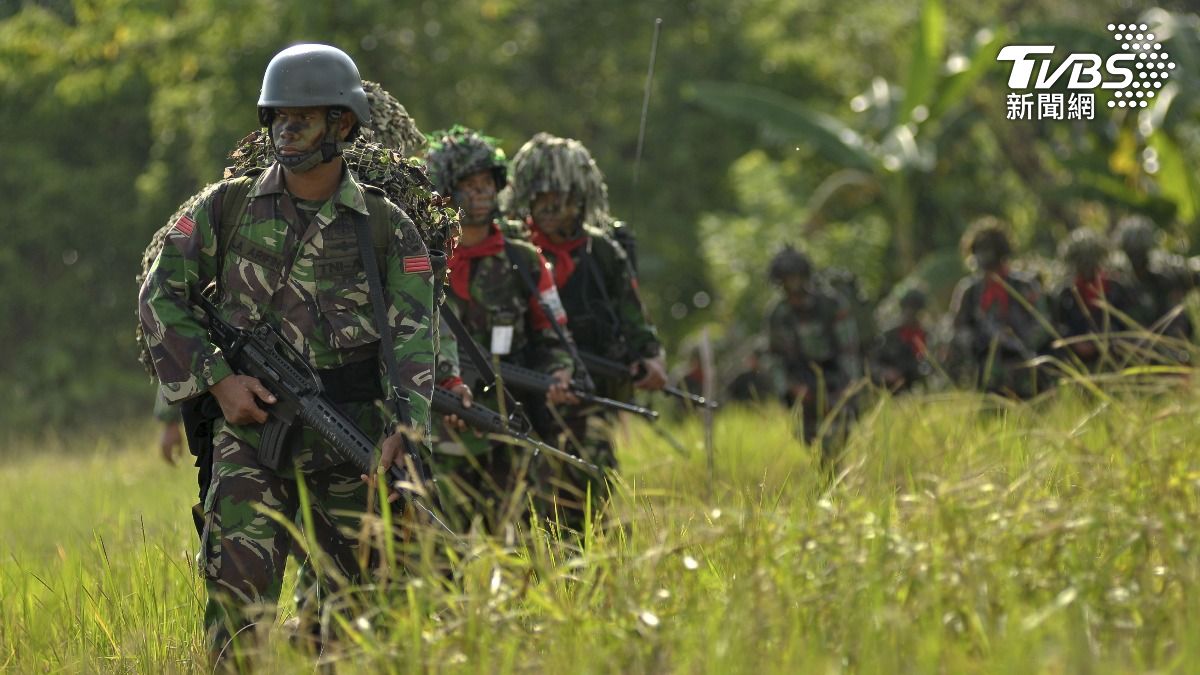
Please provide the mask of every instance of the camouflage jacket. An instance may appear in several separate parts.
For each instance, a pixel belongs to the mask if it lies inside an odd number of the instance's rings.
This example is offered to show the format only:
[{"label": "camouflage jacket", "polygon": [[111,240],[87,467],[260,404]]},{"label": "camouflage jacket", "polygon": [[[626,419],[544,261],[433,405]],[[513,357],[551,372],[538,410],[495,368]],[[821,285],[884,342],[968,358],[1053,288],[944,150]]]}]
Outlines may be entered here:
[{"label": "camouflage jacket", "polygon": [[[262,320],[274,325],[315,368],[326,369],[379,356],[379,338],[350,212],[367,213],[364,191],[347,171],[333,197],[322,204],[306,227],[294,200],[285,190],[282,170],[277,164],[252,180],[248,204],[223,260],[218,260],[218,223],[229,180],[218,183],[176,223],[140,289],[140,318],[164,398],[173,403],[202,393],[232,372],[219,348],[215,347],[192,311],[190,297],[215,281],[220,292],[216,304],[229,322],[244,328]],[[388,244],[382,273],[401,385],[410,391],[413,426],[427,432],[433,381],[434,335],[434,283],[428,254],[412,223],[401,209],[389,203],[395,235]],[[255,443],[256,428],[240,427],[233,432]],[[380,359],[380,376],[387,391],[387,375]]]},{"label": "camouflage jacket", "polygon": [[[1053,312],[1055,328],[1063,338],[1104,332],[1125,330],[1126,326],[1120,316],[1124,314],[1132,315],[1136,310],[1133,297],[1126,285],[1116,279],[1104,277],[1102,283],[1085,283],[1073,279],[1060,284],[1053,296]],[[1117,311],[1111,312],[1096,305],[1101,299]]]},{"label": "camouflage jacket", "polygon": [[601,229],[585,225],[583,235],[558,247],[552,244],[544,234],[531,225],[531,239],[541,250],[551,267],[566,313],[572,336],[581,350],[623,361],[654,357],[660,354],[661,346],[656,329],[648,317],[640,297],[637,279],[621,246]]},{"label": "camouflage jacket", "polygon": [[[457,248],[450,264],[449,282],[445,304],[462,322],[473,339],[485,350],[492,350],[494,328],[512,327],[510,354],[514,363],[549,373],[561,369],[572,370],[573,362],[539,303],[539,299],[554,313],[560,325],[565,325],[566,317],[561,310],[561,303],[545,260],[534,246],[524,241],[513,241],[503,234],[497,225],[493,225],[490,236],[477,246]],[[463,357],[454,335],[443,326],[437,372],[439,384],[460,376],[458,365]],[[509,257],[510,252],[522,256],[522,263],[538,287],[540,298],[533,294]]]},{"label": "camouflage jacket", "polygon": [[[1004,272],[1000,276],[1003,282],[987,278],[982,274],[972,275],[961,280],[955,290],[951,305],[955,347],[964,355],[977,361],[984,359],[995,342],[998,357],[1023,359],[1043,349],[1048,341],[1049,335],[1042,322],[1049,321],[1048,306],[1040,284],[1033,276],[1015,272]],[[1010,287],[1019,297],[1014,297],[1005,287]]]},{"label": "camouflage jacket", "polygon": [[824,289],[812,289],[800,306],[794,306],[784,297],[768,311],[766,325],[769,352],[780,362],[785,391],[795,385],[805,385],[815,390],[822,378],[827,393],[842,389],[862,374],[859,339],[856,321],[844,299]]},{"label": "camouflage jacket", "polygon": [[[927,333],[919,323],[897,325],[882,332],[873,342],[870,352],[871,365],[875,379],[882,379],[886,370],[893,370],[904,381],[899,385],[900,389],[907,389],[925,376],[929,367],[927,359],[928,338]],[[885,384],[892,386],[896,384],[885,380]]]}]

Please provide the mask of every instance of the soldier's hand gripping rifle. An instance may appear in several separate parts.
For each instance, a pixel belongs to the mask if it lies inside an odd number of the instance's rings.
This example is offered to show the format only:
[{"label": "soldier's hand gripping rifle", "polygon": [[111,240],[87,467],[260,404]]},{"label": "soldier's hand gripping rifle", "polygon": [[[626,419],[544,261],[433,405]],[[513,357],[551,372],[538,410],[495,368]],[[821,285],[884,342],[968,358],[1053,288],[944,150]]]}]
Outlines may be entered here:
[{"label": "soldier's hand gripping rifle", "polygon": [[[586,368],[594,375],[601,377],[622,380],[640,379],[641,373],[631,373],[628,367],[619,361],[581,350],[579,354]],[[720,406],[717,401],[668,385],[661,389],[662,393],[677,398],[688,401],[695,405],[716,410]]]},{"label": "soldier's hand gripping rifle", "polygon": [[529,435],[526,423],[519,418],[507,420],[497,412],[474,401],[470,407],[465,407],[460,396],[442,387],[435,387],[433,396],[432,409],[437,413],[443,415],[454,415],[468,425],[480,432],[493,436],[513,441],[517,444],[550,454],[596,475],[602,474],[599,467],[576,456],[533,438]]},{"label": "soldier's hand gripping rifle", "polygon": [[[215,306],[204,296],[196,296],[195,303],[207,317],[211,339],[222,351],[231,368],[237,373],[257,378],[277,399],[276,403],[267,407],[268,419],[262,430],[259,457],[264,466],[278,467],[281,461],[287,432],[298,419],[319,433],[343,459],[350,462],[364,474],[372,475],[377,445],[347,416],[339,410],[325,394],[322,381],[303,356],[273,327],[263,322],[248,330],[235,327],[220,316]],[[415,482],[398,467],[394,465],[387,468],[390,485],[403,494],[407,502],[424,513],[448,532],[454,534],[411,487]],[[405,449],[416,468],[423,463],[406,441]]]},{"label": "soldier's hand gripping rifle", "polygon": [[[544,395],[560,381],[550,375],[501,361],[499,375],[505,386],[510,386],[516,389]],[[577,382],[572,382],[570,392],[583,403],[598,405],[608,408],[632,413],[654,421],[659,417],[657,412],[644,407],[596,395]],[[471,366],[463,364],[464,373],[472,370]],[[475,377],[473,371],[470,376]]]}]

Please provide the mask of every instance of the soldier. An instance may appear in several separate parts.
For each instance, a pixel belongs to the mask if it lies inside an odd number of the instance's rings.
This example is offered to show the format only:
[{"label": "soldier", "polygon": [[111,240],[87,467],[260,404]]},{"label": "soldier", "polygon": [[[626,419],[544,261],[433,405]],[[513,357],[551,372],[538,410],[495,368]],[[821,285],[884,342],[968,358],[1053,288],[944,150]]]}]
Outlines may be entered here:
[{"label": "soldier", "polygon": [[[513,159],[509,203],[512,214],[526,223],[532,240],[548,258],[568,319],[568,326],[579,349],[629,364],[631,372],[641,373],[634,384],[596,377],[597,392],[610,398],[629,400],[633,386],[654,391],[666,385],[665,358],[660,341],[640,299],[636,275],[624,248],[608,233],[614,222],[608,211],[607,189],[603,175],[581,142],[540,132],[522,146]],[[605,427],[610,417],[576,405],[565,412],[562,434],[586,447],[578,449],[598,466],[615,470],[618,465]],[[589,479],[573,469],[567,479],[575,487],[573,517],[578,515]],[[593,497],[598,499],[602,485],[591,482]],[[562,493],[563,507],[569,495]]]},{"label": "soldier", "polygon": [[1191,275],[1186,272],[1186,262],[1177,260],[1158,247],[1159,233],[1151,221],[1143,216],[1132,216],[1122,219],[1116,231],[1117,244],[1129,262],[1129,275],[1126,281],[1131,297],[1131,315],[1142,327],[1173,338],[1191,339],[1193,328],[1189,315],[1183,311],[1175,312],[1193,286]]},{"label": "soldier", "polygon": [[[258,104],[259,119],[269,130],[276,161],[263,173],[220,182],[178,220],[145,279],[140,294],[141,321],[163,394],[169,402],[196,401],[209,394],[220,408],[213,425],[212,483],[205,498],[201,565],[208,595],[205,619],[209,649],[219,658],[249,625],[271,625],[291,541],[287,529],[255,508],[255,504],[299,519],[297,476],[304,480],[312,507],[312,527],[324,569],[337,570],[327,581],[361,579],[355,533],[368,503],[368,480],[309,427],[293,428],[287,455],[278,467],[264,467],[256,450],[261,428],[276,397],[255,378],[234,373],[193,315],[191,298],[212,283],[216,286],[215,304],[227,321],[244,328],[261,321],[273,325],[319,371],[327,393],[372,437],[383,438],[381,464],[403,466],[401,433],[388,431],[374,404],[396,380],[411,396],[411,419],[401,421],[427,437],[432,390],[434,282],[429,255],[410,219],[377,190],[363,190],[346,169],[340,151],[371,118],[358,71],[350,57],[332,46],[296,45],[277,54],[267,67]],[[382,270],[386,308],[372,307],[364,260],[359,256],[356,226],[365,222],[389,236],[374,237],[373,248]],[[394,342],[382,346],[376,314],[386,316]],[[393,350],[397,373],[390,377],[383,348]]]},{"label": "soldier", "polygon": [[[505,156],[494,140],[459,125],[447,131],[435,132],[427,160],[431,178],[440,194],[453,195],[453,203],[462,210],[462,237],[451,258],[446,308],[455,313],[475,342],[515,364],[549,373],[560,381],[547,393],[547,404],[565,404],[570,400],[569,389],[574,369],[572,359],[550,322],[565,326],[567,321],[546,261],[532,244],[504,236],[512,227],[502,222],[496,194],[506,185],[507,171]],[[526,502],[528,483],[520,477],[539,470],[527,451],[467,435],[438,444],[437,460],[445,482],[453,482],[459,495],[480,502],[478,512],[491,516],[493,526],[516,519]],[[439,386],[465,389],[457,363],[464,357],[456,347],[447,326],[442,329],[442,351],[459,353],[438,360]],[[537,408],[542,402],[525,400],[526,408]],[[498,408],[494,396],[486,405]]]},{"label": "soldier", "polygon": [[767,353],[766,346],[759,340],[755,340],[752,349],[745,359],[743,370],[736,375],[726,389],[726,396],[733,403],[758,403],[766,400],[773,395],[773,384],[763,360]]},{"label": "soldier", "polygon": [[1009,270],[1012,249],[1006,229],[1000,221],[992,217],[984,217],[969,227],[962,240],[963,251],[975,273],[961,280],[955,290],[951,305],[955,347],[959,356],[978,369],[978,386],[986,391],[1024,398],[1033,396],[1038,390],[1037,369],[1025,364],[1046,346],[1049,336],[1042,322],[1048,320],[1047,304],[1040,284],[1034,277]]},{"label": "soldier", "polygon": [[[769,266],[769,278],[782,290],[782,297],[767,313],[766,328],[769,350],[780,366],[778,389],[786,405],[801,407],[803,423],[801,437],[808,444],[817,440],[820,427],[851,384],[862,375],[860,348],[856,322],[846,300],[826,286],[813,283],[813,264],[807,255],[787,245],[774,256]],[[833,460],[846,431],[847,415],[843,414],[830,427],[833,433],[822,444],[822,460],[827,464]]]},{"label": "soldier", "polygon": [[1067,340],[1068,347],[1083,364],[1093,367],[1100,363],[1112,348],[1107,333],[1126,329],[1123,317],[1133,310],[1130,293],[1125,285],[1111,275],[1104,265],[1109,255],[1108,243],[1101,234],[1086,228],[1077,228],[1059,246],[1059,256],[1067,265],[1072,277],[1063,282],[1053,295],[1052,309],[1056,329],[1061,337]]},{"label": "soldier", "polygon": [[928,359],[928,336],[920,316],[927,303],[927,297],[924,291],[918,288],[911,288],[902,295],[899,301],[900,317],[898,324],[883,332],[876,340],[870,355],[873,374],[879,384],[896,393],[907,391],[930,373],[930,365]]}]

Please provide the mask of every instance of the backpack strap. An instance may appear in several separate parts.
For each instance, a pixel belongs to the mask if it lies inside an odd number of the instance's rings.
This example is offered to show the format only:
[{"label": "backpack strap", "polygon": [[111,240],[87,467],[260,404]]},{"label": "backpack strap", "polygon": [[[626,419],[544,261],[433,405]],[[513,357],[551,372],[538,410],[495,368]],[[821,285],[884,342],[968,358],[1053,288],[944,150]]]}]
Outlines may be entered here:
[{"label": "backpack strap", "polygon": [[387,195],[385,191],[375,186],[363,184],[362,187],[368,211],[368,216],[367,220],[370,228],[372,246],[374,250],[378,268],[386,277],[386,256],[388,245],[394,235],[394,230],[391,220],[391,209],[387,201]]}]

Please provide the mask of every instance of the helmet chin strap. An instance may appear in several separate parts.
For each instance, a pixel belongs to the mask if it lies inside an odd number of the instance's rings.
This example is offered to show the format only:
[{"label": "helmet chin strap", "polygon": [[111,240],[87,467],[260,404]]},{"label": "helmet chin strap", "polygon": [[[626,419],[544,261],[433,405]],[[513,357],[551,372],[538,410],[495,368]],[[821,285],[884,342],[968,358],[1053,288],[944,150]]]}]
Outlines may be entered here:
[{"label": "helmet chin strap", "polygon": [[330,109],[327,114],[326,123],[327,129],[319,147],[307,153],[296,155],[280,155],[273,137],[272,144],[276,161],[293,173],[304,173],[311,170],[321,164],[330,162],[341,154],[348,143],[340,142],[337,137],[337,122],[341,116],[341,110]]}]

